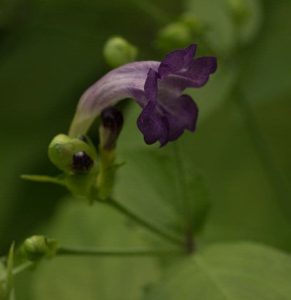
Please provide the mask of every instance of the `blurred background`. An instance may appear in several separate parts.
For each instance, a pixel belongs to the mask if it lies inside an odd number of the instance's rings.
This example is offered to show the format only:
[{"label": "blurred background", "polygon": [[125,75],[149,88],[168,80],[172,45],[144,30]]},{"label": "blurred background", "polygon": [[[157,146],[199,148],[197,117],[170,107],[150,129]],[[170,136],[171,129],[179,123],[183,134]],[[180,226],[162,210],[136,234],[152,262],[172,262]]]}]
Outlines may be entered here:
[{"label": "blurred background", "polygon": [[[290,192],[291,170],[291,82],[291,1],[285,0],[185,0],[181,1],[165,0],[0,0],[0,109],[1,113],[0,176],[0,253],[5,254],[12,241],[21,242],[24,238],[33,234],[47,234],[67,244],[125,246],[147,244],[151,238],[116,213],[97,205],[90,207],[71,198],[64,189],[52,185],[27,182],[20,179],[20,174],[58,174],[57,170],[48,162],[47,147],[51,139],[58,133],[66,133],[80,96],[87,87],[110,69],[103,56],[104,43],[112,36],[121,35],[138,48],[138,60],[159,60],[170,50],[188,45],[193,42],[199,44],[199,54],[217,55],[219,64],[218,71],[205,88],[188,91],[200,106],[200,118],[196,135],[186,133],[176,146],[170,145],[162,149],[144,144],[135,124],[139,109],[131,100],[122,105],[125,115],[126,125],[120,138],[119,158],[128,163],[120,171],[115,193],[117,198],[154,223],[170,230],[177,230],[181,216],[171,192],[173,178],[179,177],[179,167],[170,164],[171,159],[204,177],[211,209],[200,238],[202,244],[235,240],[253,240],[291,252],[291,201]],[[18,276],[17,299],[98,299],[140,299],[144,289],[160,275],[161,265],[152,259],[84,258],[58,258],[50,262],[45,262],[34,272]]]}]

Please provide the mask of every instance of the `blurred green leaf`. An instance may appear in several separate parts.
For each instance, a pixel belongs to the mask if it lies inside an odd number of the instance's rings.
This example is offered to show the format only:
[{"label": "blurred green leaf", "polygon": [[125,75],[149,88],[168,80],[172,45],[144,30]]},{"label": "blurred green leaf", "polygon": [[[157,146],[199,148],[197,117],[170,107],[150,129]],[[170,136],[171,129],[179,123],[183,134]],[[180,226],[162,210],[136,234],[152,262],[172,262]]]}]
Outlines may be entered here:
[{"label": "blurred green leaf", "polygon": [[13,276],[14,258],[14,251],[15,245],[13,242],[12,244],[9,251],[7,261],[7,278],[6,287],[7,299],[11,300],[15,299],[14,294],[14,280]]},{"label": "blurred green leaf", "polygon": [[209,81],[206,86],[200,89],[190,89],[186,92],[198,103],[200,112],[199,118],[199,122],[212,122],[209,119],[227,100],[232,92],[234,85],[237,81],[238,69],[236,66],[227,64],[223,61],[218,60],[218,69],[215,74],[212,75]]},{"label": "blurred green leaf", "polygon": [[174,300],[178,299],[187,300],[197,299],[210,300],[244,300],[248,299],[265,300],[284,300],[291,299],[291,257],[277,250],[260,245],[248,243],[240,243],[236,244],[227,244],[215,245],[190,258],[188,258],[168,271],[161,282],[150,288],[143,299],[148,300]]},{"label": "blurred green leaf", "polygon": [[236,28],[236,38],[242,47],[252,42],[258,33],[261,28],[263,15],[261,0],[227,0],[225,5],[226,5],[227,12],[230,16]]},{"label": "blurred green leaf", "polygon": [[11,300],[15,299],[14,296],[14,280],[13,276],[14,258],[14,243],[13,243],[10,248],[7,258],[7,265],[6,267],[0,263],[0,299],[3,300]]},{"label": "blurred green leaf", "polygon": [[[34,275],[32,290],[32,299],[42,300],[51,299],[59,300],[68,299],[72,300],[83,299],[95,299],[97,298],[109,300],[132,300],[137,299],[141,296],[143,287],[150,283],[155,281],[159,273],[159,269],[155,260],[151,258],[98,257],[74,256],[67,257],[57,257],[50,261],[39,266]],[[144,247],[149,248],[147,244],[141,237],[141,232],[131,225],[126,219],[110,209],[101,205],[87,206],[72,199],[68,200],[60,208],[59,212],[47,230],[47,234],[58,239],[60,246],[93,247],[127,249]]]},{"label": "blurred green leaf", "polygon": [[[258,33],[262,23],[262,15],[261,0],[188,0],[186,3],[187,11],[194,14],[203,22],[204,22],[208,29],[204,35],[209,43],[210,47],[216,53],[225,57],[229,57],[238,46],[244,46],[252,41]],[[238,20],[238,19],[242,13],[244,15],[242,20]]]},{"label": "blurred green leaf", "polygon": [[142,136],[136,126],[136,119],[140,112],[140,108],[136,105],[132,105],[126,116],[126,124],[124,129],[118,147],[118,156],[121,161],[125,161],[125,165],[118,171],[118,179],[115,191],[115,198],[145,219],[151,222],[156,226],[170,232],[175,233],[181,237],[186,239],[186,235],[197,234],[205,220],[205,216],[208,208],[208,201],[207,190],[196,166],[195,162],[192,158],[192,154],[186,150],[194,146],[195,140],[190,133],[185,133],[185,137],[160,149],[157,145],[149,146],[144,143]]},{"label": "blurred green leaf", "polygon": [[0,299],[5,299],[4,296],[5,298],[6,290],[6,282],[3,280],[1,279],[6,278],[6,274],[7,274],[4,264],[1,260],[0,262]]},{"label": "blurred green leaf", "polygon": [[[126,123],[118,145],[118,159],[127,163],[118,171],[118,181],[115,191],[115,198],[129,208],[161,228],[179,234],[186,232],[185,225],[191,218],[196,219],[201,213],[199,204],[207,204],[206,199],[196,196],[197,189],[194,184],[197,173],[201,172],[206,181],[210,193],[211,209],[205,228],[199,239],[206,243],[228,240],[239,240],[243,239],[260,241],[286,249],[290,249],[290,224],[278,202],[266,176],[243,124],[240,113],[230,100],[206,122],[198,123],[198,128],[195,134],[185,133],[179,140],[160,149],[156,145],[149,146],[145,145],[141,134],[136,127],[136,122],[140,109],[134,105],[125,117]],[[287,153],[289,123],[286,118],[280,118],[283,112],[290,110],[288,99],[264,110],[259,117],[264,121],[263,126],[269,124],[268,134],[277,146],[273,151],[281,151],[282,161],[287,162],[290,158]],[[186,183],[192,182],[189,188],[184,188],[189,198],[181,196],[181,185],[179,181],[184,175],[187,179]],[[276,117],[275,126],[268,123],[269,112],[275,112],[274,107],[276,107]],[[281,135],[280,141],[278,145],[278,131]],[[189,200],[194,207],[189,206]],[[206,101],[212,101],[207,99],[200,99]],[[256,113],[260,112],[259,108]]]},{"label": "blurred green leaf", "polygon": [[234,49],[236,42],[235,29],[232,22],[229,12],[227,9],[226,2],[225,0],[190,0],[186,2],[186,11],[191,12],[207,25],[208,30],[206,34],[206,38],[210,45],[213,50],[217,53],[221,53],[222,55],[226,55],[230,53]]},{"label": "blurred green leaf", "polygon": [[267,101],[277,101],[277,98],[291,91],[290,79],[291,77],[291,68],[289,67],[291,63],[291,58],[290,54],[291,50],[291,20],[289,17],[291,13],[291,1],[270,1],[269,6],[265,5],[265,19],[263,28],[259,36],[239,60],[243,71],[243,77],[241,83],[247,98],[254,103],[263,103]]}]

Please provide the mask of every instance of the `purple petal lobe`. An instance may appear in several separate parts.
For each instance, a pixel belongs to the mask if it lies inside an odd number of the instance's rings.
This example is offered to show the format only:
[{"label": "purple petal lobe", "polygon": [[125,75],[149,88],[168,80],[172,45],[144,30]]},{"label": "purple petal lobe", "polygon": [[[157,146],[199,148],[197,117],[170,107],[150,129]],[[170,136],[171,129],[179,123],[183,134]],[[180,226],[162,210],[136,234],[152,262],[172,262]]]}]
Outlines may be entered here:
[{"label": "purple petal lobe", "polygon": [[147,75],[147,78],[145,82],[144,89],[144,93],[147,100],[151,102],[152,101],[156,102],[157,95],[158,89],[157,83],[158,77],[158,73],[152,69],[150,69]]},{"label": "purple petal lobe", "polygon": [[149,102],[147,106],[144,108],[137,121],[137,125],[141,132],[143,133],[145,142],[148,144],[152,144],[156,142],[156,141],[160,141],[161,145],[163,145],[167,142],[168,132],[168,126],[167,122],[163,116],[159,112],[157,108],[157,104],[153,102]]},{"label": "purple petal lobe", "polygon": [[172,141],[177,139],[186,129],[190,131],[195,132],[198,115],[198,108],[196,104],[189,95],[182,95],[177,99],[168,103],[165,109],[164,116],[167,118],[169,126],[168,141]]},{"label": "purple petal lobe", "polygon": [[184,76],[188,78],[192,83],[190,86],[193,87],[200,87],[204,85],[208,80],[210,75],[211,74],[215,72],[217,68],[217,61],[215,57],[201,57],[196,59],[195,59],[190,66],[187,72],[185,72]]},{"label": "purple petal lobe", "polygon": [[174,51],[166,55],[161,64],[158,70],[159,75],[162,77],[166,76],[171,73],[176,73],[182,70],[186,67],[187,68],[191,63],[196,51],[197,45],[193,44],[188,47],[187,48]]}]

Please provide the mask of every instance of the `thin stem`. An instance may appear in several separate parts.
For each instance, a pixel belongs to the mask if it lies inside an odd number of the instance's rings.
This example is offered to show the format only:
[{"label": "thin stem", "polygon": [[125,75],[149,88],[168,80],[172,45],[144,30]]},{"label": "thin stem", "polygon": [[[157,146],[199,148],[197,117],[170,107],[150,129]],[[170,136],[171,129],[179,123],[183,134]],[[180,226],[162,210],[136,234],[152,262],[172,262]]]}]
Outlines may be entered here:
[{"label": "thin stem", "polygon": [[23,174],[25,175],[21,175],[21,179],[38,182],[48,183],[52,183],[57,184],[63,186],[65,186],[65,183],[63,179],[57,177],[53,177],[44,175],[29,175]]},{"label": "thin stem", "polygon": [[162,250],[140,249],[114,249],[82,248],[60,247],[57,252],[57,255],[70,255],[74,256],[78,255],[93,256],[103,256],[110,257],[114,256],[119,257],[127,257],[125,256],[131,257],[136,256],[140,257],[151,256],[165,256],[180,255],[185,254],[181,251],[173,250]]},{"label": "thin stem", "polygon": [[[94,248],[81,248],[61,246],[58,249],[55,255],[58,256],[80,256],[111,257],[150,257],[155,256],[153,257],[168,256],[179,256],[185,254],[185,252],[173,249],[160,250],[144,249],[116,249]],[[13,276],[15,276],[31,268],[35,263],[31,261],[27,261],[14,268],[12,272]],[[6,280],[6,275],[2,276],[4,277],[0,277],[0,281]]]},{"label": "thin stem", "polygon": [[165,232],[159,228],[150,223],[146,220],[142,219],[142,218],[131,211],[120,203],[111,198],[101,203],[107,204],[119,212],[125,215],[134,221],[148,230],[165,239],[175,244],[182,245],[184,244],[182,239],[169,233]]},{"label": "thin stem", "polygon": [[270,183],[273,187],[274,191],[281,200],[284,210],[287,209],[290,211],[291,207],[290,207],[288,199],[291,199],[290,192],[288,188],[288,185],[274,161],[273,157],[269,150],[267,142],[264,138],[262,133],[258,125],[250,103],[245,98],[239,90],[235,94],[236,101],[239,108],[244,121],[244,124],[247,130],[253,144],[254,148],[261,163],[264,168],[267,175]]},{"label": "thin stem", "polygon": [[[13,267],[12,274],[13,276],[17,275],[27,270],[33,266],[34,264],[34,263],[30,261],[27,261],[25,262],[14,268]],[[2,281],[6,280],[6,275],[5,275],[1,277],[0,276],[0,281]]]},{"label": "thin stem", "polygon": [[14,276],[24,271],[29,269],[30,268],[34,265],[34,263],[30,261],[28,261],[14,268],[12,272],[13,276]]}]

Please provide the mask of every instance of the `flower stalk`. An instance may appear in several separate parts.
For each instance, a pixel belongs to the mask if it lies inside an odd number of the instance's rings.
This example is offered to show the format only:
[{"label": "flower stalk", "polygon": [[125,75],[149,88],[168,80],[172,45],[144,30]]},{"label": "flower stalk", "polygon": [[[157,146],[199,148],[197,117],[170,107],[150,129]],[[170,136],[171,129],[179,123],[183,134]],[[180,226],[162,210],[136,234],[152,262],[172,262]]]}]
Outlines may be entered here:
[{"label": "flower stalk", "polygon": [[156,257],[163,256],[161,257],[168,256],[176,256],[183,255],[185,252],[174,249],[173,250],[167,249],[163,250],[141,249],[123,249],[89,248],[84,248],[60,247],[57,253],[58,256],[93,256],[100,257],[98,256],[107,257],[147,257],[158,256]]},{"label": "flower stalk", "polygon": [[183,239],[164,231],[161,229],[150,223],[149,221],[145,220],[139,216],[134,212],[131,211],[126,207],[119,202],[111,198],[110,198],[103,202],[101,202],[108,205],[119,212],[128,217],[146,229],[155,234],[170,242],[180,246],[184,244],[184,243]]}]

